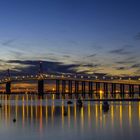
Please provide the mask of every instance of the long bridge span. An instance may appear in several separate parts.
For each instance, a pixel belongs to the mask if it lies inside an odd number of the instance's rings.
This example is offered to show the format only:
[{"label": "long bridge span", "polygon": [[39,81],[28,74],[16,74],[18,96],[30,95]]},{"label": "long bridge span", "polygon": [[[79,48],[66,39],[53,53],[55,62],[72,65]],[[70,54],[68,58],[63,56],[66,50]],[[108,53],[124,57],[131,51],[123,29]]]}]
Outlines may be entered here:
[{"label": "long bridge span", "polygon": [[[109,93],[113,97],[115,97],[118,93],[120,97],[124,97],[126,93],[127,95],[128,93],[129,97],[134,97],[135,93],[136,94],[140,97],[140,80],[133,80],[127,79],[129,80],[117,79],[97,79],[97,77],[87,76],[68,75],[62,74],[64,75],[53,75],[45,74],[40,70],[39,74],[35,75],[13,76],[11,76],[8,70],[8,76],[5,78],[0,79],[0,86],[3,84],[5,84],[5,94],[11,94],[12,92],[11,87],[12,83],[19,83],[25,81],[32,81],[36,82],[37,86],[37,94],[39,95],[43,95],[47,93],[49,93],[44,91],[44,85],[46,85],[45,81],[55,81],[55,91],[52,92],[56,94],[57,95],[61,94],[63,95],[67,94],[71,96],[72,95],[78,96],[80,93],[83,97],[87,94],[91,97],[94,95],[98,96],[101,92],[102,93],[107,97]],[[66,89],[67,87],[67,91]]]},{"label": "long bridge span", "polygon": [[[19,83],[25,81],[35,81],[37,84],[38,90],[38,94],[41,95],[45,94],[44,87],[45,81],[55,81],[56,85],[56,88],[55,93],[58,94],[66,94],[66,86],[68,86],[68,93],[71,94],[75,93],[76,94],[80,93],[84,96],[85,93],[87,93],[92,96],[92,94],[96,93],[96,94],[100,92],[102,87],[103,91],[105,94],[112,93],[112,95],[114,95],[119,92],[123,95],[124,93],[125,95],[126,88],[127,88],[131,96],[133,96],[133,93],[134,95],[137,88],[137,92],[140,93],[140,81],[138,80],[120,80],[115,79],[109,80],[96,79],[92,77],[86,77],[82,76],[78,77],[77,76],[53,75],[39,74],[41,75],[36,75],[18,76],[11,76],[6,78],[0,79],[0,85],[3,84],[5,84],[5,93],[9,94],[13,92],[11,92],[11,87],[12,83]],[[81,87],[81,90],[78,88]],[[60,87],[62,87],[61,89],[60,91]],[[89,88],[86,88],[87,87]]]}]

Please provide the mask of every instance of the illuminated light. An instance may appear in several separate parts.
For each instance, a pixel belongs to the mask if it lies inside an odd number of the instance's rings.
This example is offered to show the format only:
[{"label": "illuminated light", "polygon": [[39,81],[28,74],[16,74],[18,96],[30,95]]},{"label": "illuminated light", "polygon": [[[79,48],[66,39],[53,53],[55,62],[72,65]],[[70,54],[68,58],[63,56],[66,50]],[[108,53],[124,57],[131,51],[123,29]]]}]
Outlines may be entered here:
[{"label": "illuminated light", "polygon": [[64,78],[64,75],[60,76],[63,78]]},{"label": "illuminated light", "polygon": [[[48,105],[46,104],[46,124],[48,122]],[[46,101],[47,101],[47,98],[46,98]],[[46,103],[47,103],[47,102]]]},{"label": "illuminated light", "polygon": [[24,95],[22,98],[22,120],[23,126],[24,128],[25,115],[25,109],[24,105],[25,107],[24,100]]},{"label": "illuminated light", "polygon": [[16,118],[18,118],[18,95],[16,95],[16,101],[15,99],[16,103],[15,107],[16,109],[15,110]]},{"label": "illuminated light", "polygon": [[33,76],[34,75],[31,75],[31,79]]},{"label": "illuminated light", "polygon": [[66,93],[68,93],[68,90],[66,88]]},{"label": "illuminated light", "polygon": [[114,108],[112,104],[111,106],[111,117],[112,127],[114,127]]},{"label": "illuminated light", "polygon": [[43,125],[42,116],[42,98],[40,101],[39,112],[40,110],[39,115],[40,120],[39,118],[40,122],[39,121],[40,124],[40,132],[42,132]]},{"label": "illuminated light", "polygon": [[102,78],[105,79],[105,77]]},{"label": "illuminated light", "polygon": [[112,80],[115,78],[111,77]]},{"label": "illuminated light", "polygon": [[120,91],[116,90],[116,94],[117,93]]},{"label": "illuminated light", "polygon": [[89,75],[88,78],[91,78]]},{"label": "illuminated light", "polygon": [[32,122],[33,116],[33,106],[32,101],[33,101],[31,96],[31,104],[30,108],[31,120]]},{"label": "illuminated light", "polygon": [[101,90],[98,92],[101,94],[103,94],[103,91]]},{"label": "illuminated light", "polygon": [[76,74],[74,77],[77,78]]},{"label": "illuminated light", "polygon": [[91,113],[90,104],[90,100],[88,103],[88,124],[90,128],[91,120]]},{"label": "illuminated light", "polygon": [[140,80],[140,78],[137,79]]},{"label": "illuminated light", "polygon": [[54,76],[55,75],[51,75],[52,79]]},{"label": "illuminated light", "polygon": [[52,90],[53,91],[55,91],[54,87]]},{"label": "illuminated light", "polygon": [[70,78],[70,75],[68,75],[68,78]]},{"label": "illuminated light", "polygon": [[95,76],[96,79],[98,79],[98,76]]},{"label": "illuminated light", "polygon": [[97,128],[98,120],[98,106],[99,105],[95,104],[95,114],[96,122],[96,126]]},{"label": "illuminated light", "polygon": [[103,118],[102,113],[102,104],[99,105],[100,109],[100,126],[101,126]]},{"label": "illuminated light", "polygon": [[51,115],[52,125],[54,122],[54,117],[55,109],[54,100],[52,103],[51,111]]},{"label": "illuminated light", "polygon": [[131,78],[128,79],[131,80]]},{"label": "illuminated light", "polygon": [[139,112],[139,124],[140,122],[140,101],[139,104],[139,108],[138,106]]},{"label": "illuminated light", "polygon": [[122,80],[121,76],[120,79],[121,80]]},{"label": "illuminated light", "polygon": [[128,116],[129,114],[129,124],[131,127],[132,123],[132,109],[131,102],[129,102],[128,111],[129,111]]},{"label": "illuminated light", "polygon": [[120,102],[120,125],[122,129],[122,102]]},{"label": "illuminated light", "polygon": [[80,77],[83,78],[83,76]]},{"label": "illuminated light", "polygon": [[53,93],[52,97],[53,101],[55,99],[55,95]]},{"label": "illuminated light", "polygon": [[74,107],[74,123],[76,126],[77,120],[77,106],[75,102]]},{"label": "illuminated light", "polygon": [[81,125],[83,131],[84,125],[84,108],[82,106],[81,111]]},{"label": "illuminated light", "polygon": [[64,126],[64,111],[65,113],[64,106],[64,101],[62,100],[61,112],[62,120],[62,129]]},{"label": "illuminated light", "polygon": [[68,127],[70,127],[70,116],[71,118],[70,113],[71,113],[70,109],[70,105],[68,105]]}]

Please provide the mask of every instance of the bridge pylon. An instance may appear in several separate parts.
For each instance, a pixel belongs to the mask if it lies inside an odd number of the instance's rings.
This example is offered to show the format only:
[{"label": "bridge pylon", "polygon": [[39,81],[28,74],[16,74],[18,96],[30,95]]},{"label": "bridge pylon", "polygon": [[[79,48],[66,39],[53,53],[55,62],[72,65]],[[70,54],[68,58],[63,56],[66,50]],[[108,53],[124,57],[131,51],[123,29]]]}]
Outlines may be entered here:
[{"label": "bridge pylon", "polygon": [[6,94],[10,94],[11,92],[11,81],[10,70],[8,69],[7,71],[8,75],[6,83]]},{"label": "bridge pylon", "polygon": [[44,85],[43,72],[42,62],[40,62],[39,68],[38,81],[38,94],[42,96],[44,93]]}]

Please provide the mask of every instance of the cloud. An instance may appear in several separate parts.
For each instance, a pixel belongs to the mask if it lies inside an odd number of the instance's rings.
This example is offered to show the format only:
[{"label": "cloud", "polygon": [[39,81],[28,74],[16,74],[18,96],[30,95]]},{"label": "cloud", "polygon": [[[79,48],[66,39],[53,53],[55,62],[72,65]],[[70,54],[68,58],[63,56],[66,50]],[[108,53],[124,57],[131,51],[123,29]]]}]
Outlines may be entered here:
[{"label": "cloud", "polygon": [[98,54],[90,54],[92,55],[88,55],[87,58],[92,58],[96,56]]},{"label": "cloud", "polygon": [[138,32],[134,37],[135,40],[140,40],[140,32]]},{"label": "cloud", "polygon": [[1,43],[3,46],[9,46],[14,42],[15,42],[16,39],[11,39],[7,40]]},{"label": "cloud", "polygon": [[132,68],[140,68],[140,63],[136,64],[135,64],[130,67]]},{"label": "cloud", "polygon": [[63,55],[64,58],[70,58],[70,56],[68,55]]},{"label": "cloud", "polygon": [[116,67],[116,70],[126,70],[128,68],[124,67]]},{"label": "cloud", "polygon": [[119,48],[109,51],[109,53],[114,54],[121,55],[125,55],[132,54],[132,51],[130,51],[132,47],[133,48],[135,47],[132,45],[127,44],[125,45],[120,48]]},{"label": "cloud", "polygon": [[[74,68],[80,66],[76,64],[76,65],[74,64],[66,65],[62,63],[58,62],[42,61],[43,65],[43,71],[46,73],[75,73],[74,69],[73,71]],[[20,74],[37,74],[39,69],[39,62],[41,61],[33,61],[27,60],[23,61],[19,60],[9,60],[8,63],[13,64],[18,64],[22,66],[22,65],[29,66],[27,67],[20,67],[16,68],[20,71]]]},{"label": "cloud", "polygon": [[122,60],[124,61],[120,61],[114,62],[117,64],[131,64],[136,62],[132,60]]},{"label": "cloud", "polygon": [[119,48],[121,49],[117,49],[109,51],[109,53],[120,55],[126,55],[131,53],[132,52],[128,51],[124,48]]},{"label": "cloud", "polygon": [[84,64],[81,66],[85,67],[89,67],[93,68],[101,66],[101,64]]}]

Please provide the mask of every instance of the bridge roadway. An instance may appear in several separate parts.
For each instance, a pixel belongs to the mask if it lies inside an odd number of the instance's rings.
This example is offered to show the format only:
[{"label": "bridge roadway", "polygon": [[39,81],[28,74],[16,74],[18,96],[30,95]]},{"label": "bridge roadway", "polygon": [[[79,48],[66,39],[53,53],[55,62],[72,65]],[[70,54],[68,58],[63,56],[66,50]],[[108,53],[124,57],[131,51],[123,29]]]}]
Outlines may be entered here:
[{"label": "bridge roadway", "polygon": [[[89,94],[92,94],[93,92],[93,85],[96,85],[96,92],[97,94],[100,90],[101,84],[103,84],[103,89],[104,93],[108,93],[109,90],[111,90],[111,93],[114,94],[116,93],[117,85],[119,85],[120,89],[120,93],[123,94],[125,93],[125,86],[128,86],[129,91],[130,95],[133,95],[135,91],[135,87],[137,87],[139,90],[139,94],[140,92],[140,80],[121,80],[115,79],[110,80],[96,79],[92,77],[87,77],[87,78],[82,76],[78,77],[74,76],[63,76],[41,74],[40,75],[36,75],[18,76],[14,76],[6,78],[0,79],[0,84],[6,84],[6,87],[5,92],[7,93],[11,93],[11,86],[12,82],[18,82],[16,83],[23,81],[38,81],[38,93],[42,95],[43,93],[44,95],[44,81],[47,80],[47,81],[52,80],[56,81],[56,93],[60,93],[60,85],[62,85],[62,93],[65,93],[66,89],[67,82],[68,80],[68,89],[69,93],[73,93],[73,81],[74,83],[74,89],[75,89],[74,93],[78,93],[79,89],[79,86],[81,83],[82,91],[83,96],[86,91],[86,86],[88,82],[88,90]],[[109,89],[109,85],[111,85],[111,89]]]},{"label": "bridge roadway", "polygon": [[87,82],[102,83],[107,83],[111,84],[112,83],[117,84],[134,85],[140,85],[140,80],[124,80],[116,79],[112,80],[114,79],[109,80],[105,79],[107,80],[103,79],[105,80],[101,79],[90,78],[86,77],[88,78],[80,77],[81,78],[72,76],[71,77],[67,76],[68,77],[62,76],[48,75],[44,75],[40,76],[36,75],[35,76],[33,75],[29,75],[27,76],[12,76],[14,77],[0,79],[0,84],[3,84],[8,82],[9,81],[13,82],[28,81],[33,81],[33,80],[37,81],[41,79],[46,80],[60,80],[73,81],[77,81],[81,82],[83,81]]}]

